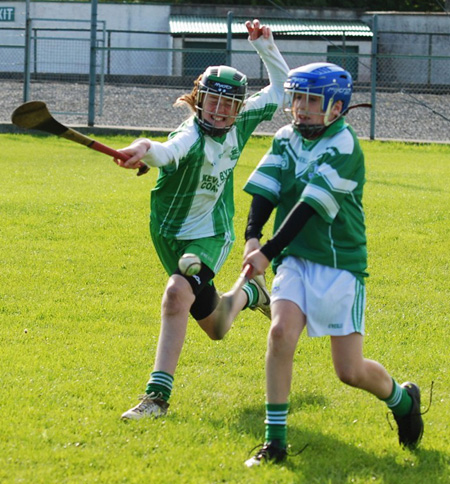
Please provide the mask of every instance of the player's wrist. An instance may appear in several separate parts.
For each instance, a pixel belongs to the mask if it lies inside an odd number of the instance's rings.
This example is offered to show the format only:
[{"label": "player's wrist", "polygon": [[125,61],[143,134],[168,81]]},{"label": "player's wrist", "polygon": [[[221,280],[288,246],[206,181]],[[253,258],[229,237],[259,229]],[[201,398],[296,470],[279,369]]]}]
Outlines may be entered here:
[{"label": "player's wrist", "polygon": [[249,38],[249,41],[253,46],[257,52],[263,52],[268,51],[271,45],[275,45],[275,42],[272,33],[267,37],[265,37],[262,35],[257,38],[253,40]]},{"label": "player's wrist", "polygon": [[137,138],[133,143],[133,145],[138,146],[144,150],[145,148],[145,153],[146,153],[150,150],[151,146],[151,143],[149,139],[145,138]]},{"label": "player's wrist", "polygon": [[246,242],[250,240],[251,239],[256,239],[259,241],[262,237],[261,227],[254,225],[248,225],[245,232],[244,237]]}]

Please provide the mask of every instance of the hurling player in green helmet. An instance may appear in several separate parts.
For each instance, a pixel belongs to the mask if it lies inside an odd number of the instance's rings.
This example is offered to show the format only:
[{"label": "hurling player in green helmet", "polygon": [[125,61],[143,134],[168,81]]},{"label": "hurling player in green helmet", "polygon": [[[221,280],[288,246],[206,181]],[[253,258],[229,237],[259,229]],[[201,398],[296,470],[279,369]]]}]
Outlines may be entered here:
[{"label": "hurling player in green helmet", "polygon": [[[138,139],[122,151],[130,156],[129,161],[114,160],[122,167],[134,170],[144,165],[158,168],[159,174],[156,184],[151,193],[150,233],[157,253],[168,278],[161,305],[161,329],[154,363],[142,402],[122,414],[122,418],[138,420],[144,417],[157,417],[166,414],[173,386],[175,372],[185,339],[189,314],[194,318],[210,339],[222,339],[231,326],[234,317],[244,308],[257,309],[269,317],[269,295],[266,289],[263,276],[257,276],[242,288],[228,320],[219,319],[217,307],[221,300],[212,281],[227,259],[235,239],[233,224],[234,209],[233,188],[233,171],[248,139],[261,122],[272,118],[283,99],[283,85],[287,77],[288,67],[275,44],[270,28],[256,20],[246,22],[250,43],[256,49],[268,72],[270,84],[256,94],[247,98],[247,79],[244,74],[229,66],[211,66],[195,80],[193,91],[180,97],[175,104],[186,104],[193,114],[169,135],[168,140],[162,143],[149,139]],[[183,275],[177,266],[179,258],[188,253],[195,254],[201,261],[201,270],[193,276]]]},{"label": "hurling player in green helmet", "polygon": [[[352,76],[339,65],[321,62],[305,65],[291,71],[285,84],[285,110],[293,121],[276,132],[271,148],[255,169],[244,188],[253,197],[248,220],[244,264],[251,267],[250,277],[263,273],[271,261],[275,275],[272,286],[271,303],[272,323],[269,331],[266,356],[265,441],[255,455],[246,461],[246,467],[258,466],[267,461],[281,462],[287,457],[287,421],[291,383],[301,379],[301,371],[293,378],[293,364],[298,355],[297,344],[305,329],[309,337],[329,337],[333,365],[338,378],[345,384],[365,391],[383,401],[392,412],[398,427],[398,437],[401,445],[413,449],[420,443],[424,428],[421,415],[419,386],[409,381],[399,385],[379,362],[363,357],[365,322],[367,250],[364,212],[362,202],[365,179],[364,155],[355,132],[345,120],[353,89]],[[260,242],[262,229],[276,206],[274,235],[261,246]]]},{"label": "hurling player in green helmet", "polygon": [[228,66],[210,66],[203,74],[200,78],[198,84],[198,89],[196,97],[196,111],[198,122],[203,132],[213,137],[220,136],[226,133],[231,129],[239,115],[244,105],[247,93],[247,77],[236,69]]}]

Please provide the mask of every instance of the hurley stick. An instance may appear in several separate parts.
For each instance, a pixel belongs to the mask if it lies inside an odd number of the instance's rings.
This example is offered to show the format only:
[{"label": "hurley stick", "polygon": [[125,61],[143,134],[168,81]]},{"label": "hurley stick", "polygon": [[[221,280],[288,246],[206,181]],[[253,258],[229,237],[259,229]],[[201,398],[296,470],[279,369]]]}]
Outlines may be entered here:
[{"label": "hurley stick", "polygon": [[[119,152],[77,131],[62,124],[53,118],[44,102],[38,101],[30,101],[16,108],[12,114],[12,121],[16,126],[27,129],[33,129],[43,131],[69,140],[83,145],[102,153],[125,161],[130,157],[124,153]],[[149,167],[144,165],[139,168],[137,175],[142,175],[149,171]]]}]

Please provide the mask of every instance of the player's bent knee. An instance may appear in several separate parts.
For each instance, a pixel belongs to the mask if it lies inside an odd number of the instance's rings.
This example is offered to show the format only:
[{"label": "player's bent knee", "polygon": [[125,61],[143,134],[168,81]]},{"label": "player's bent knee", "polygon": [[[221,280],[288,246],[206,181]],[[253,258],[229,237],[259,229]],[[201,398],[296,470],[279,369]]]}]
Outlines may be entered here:
[{"label": "player's bent knee", "polygon": [[291,335],[289,329],[286,324],[281,323],[277,323],[272,325],[269,331],[269,339],[273,341],[272,342],[276,344],[279,343],[283,343],[290,340],[291,339]]},{"label": "player's bent knee", "polygon": [[207,334],[211,340],[216,341],[223,340],[226,334],[227,333],[218,333],[218,332],[214,330],[211,332],[207,332]]},{"label": "player's bent knee", "polygon": [[203,319],[197,320],[197,322],[201,328],[211,340],[222,340],[227,332],[222,329],[217,323],[216,318],[211,315]]},{"label": "player's bent knee", "polygon": [[167,314],[176,314],[182,311],[188,310],[192,304],[194,298],[193,294],[186,293],[184,289],[180,288],[176,285],[169,285],[166,289],[163,296],[162,305],[162,310]]},{"label": "player's bent knee", "polygon": [[343,367],[341,368],[336,368],[336,373],[341,382],[347,385],[354,387],[359,387],[360,377],[359,372],[357,369],[349,367]]}]

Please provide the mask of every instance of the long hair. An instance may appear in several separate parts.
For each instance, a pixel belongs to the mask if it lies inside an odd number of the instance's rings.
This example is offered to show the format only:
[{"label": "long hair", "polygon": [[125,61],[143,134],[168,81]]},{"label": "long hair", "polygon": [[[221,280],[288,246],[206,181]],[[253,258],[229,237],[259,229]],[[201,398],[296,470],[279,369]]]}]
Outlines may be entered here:
[{"label": "long hair", "polygon": [[174,105],[176,107],[186,104],[193,113],[196,113],[196,109],[198,90],[198,86],[203,74],[201,74],[194,82],[194,86],[191,92],[187,94],[183,94],[182,96],[178,97]]}]

